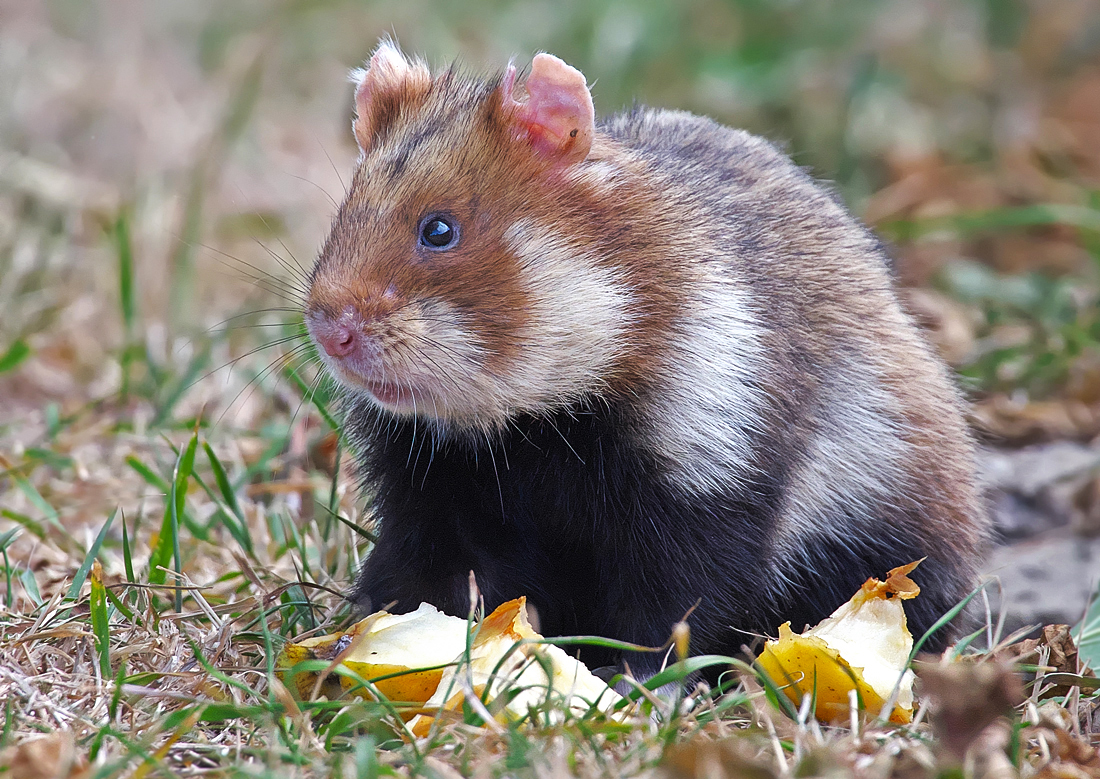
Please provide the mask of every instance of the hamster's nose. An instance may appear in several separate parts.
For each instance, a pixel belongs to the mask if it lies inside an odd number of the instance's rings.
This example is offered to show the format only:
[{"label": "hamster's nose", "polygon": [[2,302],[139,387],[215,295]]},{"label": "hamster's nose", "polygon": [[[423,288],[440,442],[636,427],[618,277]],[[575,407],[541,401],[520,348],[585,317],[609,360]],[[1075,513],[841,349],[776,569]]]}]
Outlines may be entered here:
[{"label": "hamster's nose", "polygon": [[341,358],[345,357],[355,350],[359,334],[351,324],[341,320],[335,321],[323,319],[316,323],[313,334],[321,347],[331,356],[335,358]]}]

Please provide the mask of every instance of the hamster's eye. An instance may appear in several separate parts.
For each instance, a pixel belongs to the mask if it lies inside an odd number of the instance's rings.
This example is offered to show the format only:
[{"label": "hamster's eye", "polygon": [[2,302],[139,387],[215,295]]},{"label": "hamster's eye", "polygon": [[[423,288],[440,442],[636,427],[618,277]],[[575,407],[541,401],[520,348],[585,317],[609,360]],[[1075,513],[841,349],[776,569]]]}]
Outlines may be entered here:
[{"label": "hamster's eye", "polygon": [[436,215],[427,216],[422,222],[420,229],[420,241],[422,245],[430,249],[442,250],[451,248],[457,243],[459,235],[458,226],[448,218]]}]

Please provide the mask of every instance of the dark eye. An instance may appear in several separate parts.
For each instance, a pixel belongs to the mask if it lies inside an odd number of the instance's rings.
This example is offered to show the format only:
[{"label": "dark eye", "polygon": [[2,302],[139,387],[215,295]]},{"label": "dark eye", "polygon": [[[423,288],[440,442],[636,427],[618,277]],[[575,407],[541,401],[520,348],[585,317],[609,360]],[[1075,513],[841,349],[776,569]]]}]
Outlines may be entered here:
[{"label": "dark eye", "polygon": [[422,221],[420,231],[420,243],[429,249],[448,249],[456,244],[459,236],[457,225],[448,218],[433,215],[426,218]]}]

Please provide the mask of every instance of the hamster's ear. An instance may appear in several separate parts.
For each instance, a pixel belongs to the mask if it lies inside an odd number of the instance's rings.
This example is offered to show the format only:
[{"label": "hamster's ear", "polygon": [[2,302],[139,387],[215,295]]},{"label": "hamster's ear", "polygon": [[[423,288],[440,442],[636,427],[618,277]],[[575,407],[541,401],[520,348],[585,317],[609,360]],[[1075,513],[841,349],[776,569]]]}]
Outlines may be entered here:
[{"label": "hamster's ear", "polygon": [[365,67],[353,70],[350,74],[350,80],[357,85],[355,95],[356,118],[353,124],[354,133],[361,151],[366,152],[378,136],[402,112],[402,107],[411,101],[417,102],[427,95],[432,83],[431,75],[427,66],[421,61],[409,62],[392,40],[383,38]]},{"label": "hamster's ear", "polygon": [[530,73],[524,84],[526,99],[518,102],[513,96],[516,74],[515,66],[509,64],[502,87],[504,105],[518,136],[526,138],[537,153],[570,164],[582,161],[589,153],[595,132],[595,116],[592,98],[582,73],[553,55],[541,53],[534,57]]}]

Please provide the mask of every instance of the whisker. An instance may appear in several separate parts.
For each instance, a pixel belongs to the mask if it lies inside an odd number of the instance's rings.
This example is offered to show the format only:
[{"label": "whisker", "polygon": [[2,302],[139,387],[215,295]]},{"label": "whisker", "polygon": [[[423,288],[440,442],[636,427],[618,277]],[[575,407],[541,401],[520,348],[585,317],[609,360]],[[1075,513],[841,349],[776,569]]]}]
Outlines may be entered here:
[{"label": "whisker", "polygon": [[330,201],[336,209],[339,209],[339,204],[324,187],[305,177],[289,173],[285,173],[290,177],[313,186],[323,193]]},{"label": "whisker", "polygon": [[[290,419],[288,427],[292,427],[306,401],[312,402],[320,382],[325,375],[323,371],[319,371],[311,383],[307,384],[307,391],[301,396],[293,414]],[[287,369],[296,374],[299,366],[295,366]]]},{"label": "whisker", "polygon": [[[269,308],[246,312],[223,320],[202,331],[205,336],[216,332],[225,333],[233,331],[273,327],[283,328],[292,327],[297,323],[293,320],[278,322],[266,322],[246,324],[228,324],[234,320],[254,316],[261,313],[280,312],[296,312],[296,309],[282,308]],[[308,331],[303,325],[298,332],[302,335],[308,336]],[[224,325],[228,325],[222,330],[217,330]]]},{"label": "whisker", "polygon": [[259,246],[297,282],[301,283],[303,291],[308,289],[309,283],[308,273],[282,240],[281,238],[277,238],[278,242],[291,258],[295,266],[291,266],[286,259],[273,250],[262,241],[254,236],[254,239]]},{"label": "whisker", "polygon": [[348,190],[346,185],[343,180],[342,176],[333,161],[327,150],[317,137],[315,139],[325,155],[338,179],[344,192],[345,197],[348,195]]},{"label": "whisker", "polygon": [[279,355],[273,360],[258,374],[250,380],[246,384],[227,405],[218,419],[219,424],[224,416],[240,399],[245,390],[250,390],[245,397],[245,403],[250,398],[263,380],[277,367],[293,359],[302,352],[308,350],[309,343],[303,343],[286,353]]},{"label": "whisker", "polygon": [[[299,286],[294,279],[290,281],[277,277],[266,271],[241,258],[209,245],[197,242],[193,247],[200,247],[222,257],[221,264],[239,274],[244,278],[256,284],[264,283],[275,285],[278,292],[269,288],[263,288],[284,298],[291,302],[298,303],[306,297],[308,290],[306,286]],[[253,276],[242,272],[240,266],[248,267],[258,275]],[[295,293],[298,297],[294,298],[284,297],[288,293]],[[223,261],[231,260],[233,264]]]},{"label": "whisker", "polygon": [[[188,384],[188,389],[218,372],[228,367],[232,369],[238,362],[266,349],[294,341],[305,337],[307,334],[294,334],[282,337],[249,350],[243,354],[209,371]],[[308,342],[300,345],[295,349],[308,347]],[[231,369],[227,379],[227,384],[232,375]]]}]

